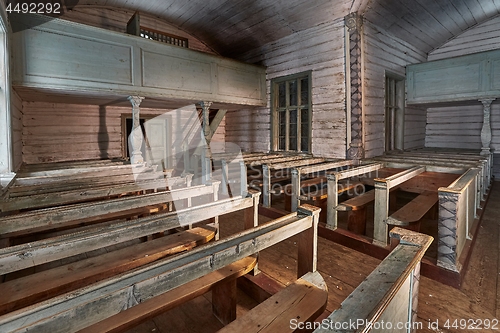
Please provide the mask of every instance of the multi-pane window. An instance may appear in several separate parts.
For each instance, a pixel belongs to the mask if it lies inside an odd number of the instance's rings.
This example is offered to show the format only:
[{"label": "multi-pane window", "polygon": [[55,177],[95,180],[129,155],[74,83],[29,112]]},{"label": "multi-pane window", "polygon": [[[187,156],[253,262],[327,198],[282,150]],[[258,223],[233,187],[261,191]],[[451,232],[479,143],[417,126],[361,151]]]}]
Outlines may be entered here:
[{"label": "multi-pane window", "polygon": [[397,76],[386,73],[385,86],[385,151],[402,150],[404,141],[404,94],[405,96],[404,87],[404,79]]},{"label": "multi-pane window", "polygon": [[273,150],[286,151],[290,151],[309,152],[311,143],[311,77],[310,72],[307,72],[275,79],[272,82],[273,143]]}]

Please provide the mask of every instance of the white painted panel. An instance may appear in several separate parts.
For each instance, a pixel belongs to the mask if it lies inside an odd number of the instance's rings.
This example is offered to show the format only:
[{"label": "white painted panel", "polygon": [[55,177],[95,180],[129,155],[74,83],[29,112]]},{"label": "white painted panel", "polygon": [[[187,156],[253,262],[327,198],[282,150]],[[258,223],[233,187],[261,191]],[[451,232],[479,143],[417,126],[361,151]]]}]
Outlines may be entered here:
[{"label": "white painted panel", "polygon": [[132,84],[132,46],[88,38],[83,36],[65,35],[49,30],[42,31],[30,29],[22,32],[24,38],[25,56],[31,60],[25,63],[26,75],[31,76],[54,77],[72,80],[94,81],[130,85]]},{"label": "white painted panel", "polygon": [[158,88],[197,92],[209,93],[212,91],[211,80],[212,75],[210,62],[206,61],[182,58],[169,55],[151,52],[142,50],[142,83],[144,87]]},{"label": "white painted panel", "polygon": [[217,66],[218,86],[218,90],[219,94],[240,97],[264,98],[262,95],[261,78],[258,72],[245,70],[244,68],[232,67],[220,64]]}]

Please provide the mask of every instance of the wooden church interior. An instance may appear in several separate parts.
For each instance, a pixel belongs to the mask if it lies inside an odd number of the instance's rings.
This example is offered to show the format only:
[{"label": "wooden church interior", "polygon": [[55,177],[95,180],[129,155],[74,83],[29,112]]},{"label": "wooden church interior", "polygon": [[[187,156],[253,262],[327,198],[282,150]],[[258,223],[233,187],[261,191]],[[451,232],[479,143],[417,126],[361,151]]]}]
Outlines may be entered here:
[{"label": "wooden church interior", "polygon": [[499,229],[495,178],[499,175],[500,116],[500,0],[370,0],[266,1],[81,0],[61,2],[61,14],[31,14],[9,1],[0,3],[0,292],[0,332],[9,332],[399,332],[441,332],[496,331],[500,328]]}]

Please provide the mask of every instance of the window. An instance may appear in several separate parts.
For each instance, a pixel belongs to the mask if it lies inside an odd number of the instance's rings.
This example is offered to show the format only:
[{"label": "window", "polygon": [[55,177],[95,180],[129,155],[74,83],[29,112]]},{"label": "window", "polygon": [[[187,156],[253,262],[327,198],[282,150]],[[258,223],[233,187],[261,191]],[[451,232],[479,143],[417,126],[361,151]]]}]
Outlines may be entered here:
[{"label": "window", "polygon": [[271,83],[272,89],[271,93],[272,117],[272,124],[273,150],[282,151],[310,152],[311,148],[311,72],[307,72],[275,79]]},{"label": "window", "polygon": [[404,79],[398,76],[392,74],[386,73],[385,84],[385,151],[403,150],[404,142],[404,98],[405,94],[404,87]]}]

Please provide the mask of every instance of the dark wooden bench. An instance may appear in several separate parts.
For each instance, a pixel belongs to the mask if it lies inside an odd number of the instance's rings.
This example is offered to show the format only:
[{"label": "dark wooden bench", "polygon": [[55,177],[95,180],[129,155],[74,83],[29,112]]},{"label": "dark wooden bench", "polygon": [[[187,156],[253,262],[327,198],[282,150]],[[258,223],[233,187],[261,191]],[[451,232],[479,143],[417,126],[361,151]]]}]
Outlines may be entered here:
[{"label": "dark wooden bench", "polygon": [[0,284],[0,292],[3,296],[0,300],[0,315],[25,307],[31,304],[45,300],[75,289],[80,288],[121,273],[150,263],[164,257],[188,250],[214,239],[216,232],[215,228],[204,226],[181,232],[134,245],[93,257],[53,268],[5,282]]},{"label": "dark wooden bench", "polygon": [[404,228],[415,231],[419,231],[421,221],[427,213],[433,213],[434,217],[436,214],[431,209],[436,206],[438,200],[438,196],[437,192],[425,191],[388,217],[387,224],[404,227]]},{"label": "dark wooden bench", "polygon": [[365,234],[366,230],[366,225],[367,205],[375,201],[375,190],[370,190],[347,200],[341,203],[337,207],[337,211],[347,211],[347,219],[348,221],[347,226],[348,230],[358,234]]},{"label": "dark wooden bench", "polygon": [[[321,208],[320,217],[320,222],[326,222],[327,216],[327,201],[328,195],[327,180],[327,176],[322,176],[300,181],[301,191],[301,195],[299,196],[299,200],[304,203],[310,204],[317,207]],[[363,184],[357,181],[340,181],[337,186],[337,193],[340,195],[346,192],[353,190],[358,186]],[[285,192],[287,194],[285,198],[285,210],[289,211],[292,209],[291,201],[293,200],[292,195],[292,187],[287,185]]]},{"label": "dark wooden bench", "polygon": [[308,273],[297,280],[255,307],[244,315],[217,332],[221,333],[240,332],[251,333],[278,332],[282,333],[289,332],[296,332],[298,327],[294,327],[291,323],[294,319],[304,323],[316,319],[325,310],[328,299],[328,292],[326,284],[320,274],[317,271]]}]

